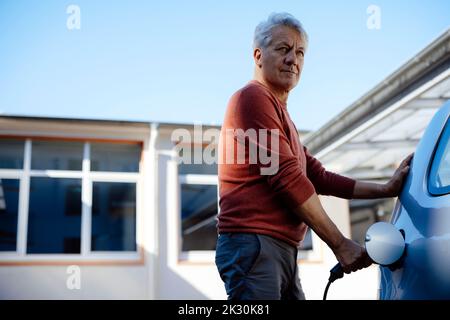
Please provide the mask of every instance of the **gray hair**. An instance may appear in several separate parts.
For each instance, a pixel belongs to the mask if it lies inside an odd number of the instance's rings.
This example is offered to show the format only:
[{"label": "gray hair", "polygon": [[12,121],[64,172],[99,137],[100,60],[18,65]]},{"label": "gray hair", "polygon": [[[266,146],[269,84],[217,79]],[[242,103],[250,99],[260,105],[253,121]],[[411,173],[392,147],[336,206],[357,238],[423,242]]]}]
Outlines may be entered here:
[{"label": "gray hair", "polygon": [[254,39],[253,48],[267,48],[272,40],[272,32],[271,32],[274,27],[282,25],[290,27],[298,31],[300,35],[305,42],[306,47],[308,43],[308,36],[301,23],[295,17],[288,13],[273,13],[268,17],[267,21],[263,21],[256,26],[254,34]]}]

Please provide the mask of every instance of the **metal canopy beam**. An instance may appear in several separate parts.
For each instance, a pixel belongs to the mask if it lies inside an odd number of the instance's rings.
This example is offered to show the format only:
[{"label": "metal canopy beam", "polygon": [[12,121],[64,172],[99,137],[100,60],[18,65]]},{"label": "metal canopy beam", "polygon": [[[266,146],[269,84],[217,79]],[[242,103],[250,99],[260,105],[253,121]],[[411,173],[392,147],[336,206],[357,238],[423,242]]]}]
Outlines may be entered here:
[{"label": "metal canopy beam", "polygon": [[399,139],[399,140],[374,141],[355,142],[351,142],[343,145],[339,147],[339,151],[348,151],[366,149],[389,149],[414,147],[418,144],[420,140],[414,139],[410,139],[404,140]]},{"label": "metal canopy beam", "polygon": [[422,109],[437,109],[441,106],[446,102],[446,99],[438,98],[419,98],[410,102],[406,105],[405,106],[406,109],[413,109],[417,110]]}]

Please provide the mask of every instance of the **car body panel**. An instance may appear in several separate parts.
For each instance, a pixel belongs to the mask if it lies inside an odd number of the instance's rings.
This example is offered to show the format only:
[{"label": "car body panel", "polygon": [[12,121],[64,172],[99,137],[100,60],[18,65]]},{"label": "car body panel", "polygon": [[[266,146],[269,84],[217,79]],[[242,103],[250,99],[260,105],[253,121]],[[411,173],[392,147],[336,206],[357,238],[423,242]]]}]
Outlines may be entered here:
[{"label": "car body panel", "polygon": [[391,223],[404,233],[406,248],[404,255],[394,266],[381,266],[380,299],[450,299],[450,194],[434,195],[429,192],[428,181],[431,167],[438,143],[442,137],[445,127],[450,127],[450,102],[446,102],[438,111],[428,126],[415,152],[406,181],[391,218]]}]

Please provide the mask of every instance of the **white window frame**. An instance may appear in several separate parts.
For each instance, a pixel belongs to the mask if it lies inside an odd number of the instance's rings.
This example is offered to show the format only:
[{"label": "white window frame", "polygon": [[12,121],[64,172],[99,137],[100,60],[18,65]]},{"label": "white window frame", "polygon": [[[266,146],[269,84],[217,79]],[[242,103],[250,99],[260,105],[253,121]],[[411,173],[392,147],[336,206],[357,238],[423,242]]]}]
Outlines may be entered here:
[{"label": "white window frame", "polygon": [[[181,174],[179,177],[178,191],[180,196],[180,208],[178,213],[179,225],[181,226],[181,188],[182,184],[205,185],[216,185],[218,191],[218,175],[194,174]],[[319,238],[315,232],[311,230],[312,244],[312,250],[299,250],[298,253],[297,260],[309,262],[322,262],[324,253],[323,241]],[[214,262],[215,256],[215,250],[198,250],[182,251],[181,244],[178,251],[179,261],[186,262],[200,263],[209,262]],[[182,232],[181,227],[178,233],[181,240],[177,242],[182,244]],[[217,196],[218,204],[218,208],[217,212],[219,212],[219,192]]]},{"label": "white window frame", "polygon": [[[41,138],[28,138],[24,140],[24,165],[23,169],[0,169],[0,178],[20,180],[19,200],[16,251],[6,251],[0,252],[0,262],[37,262],[46,261],[67,262],[71,261],[82,262],[86,261],[91,262],[109,260],[120,262],[134,262],[141,259],[141,251],[138,244],[139,234],[139,228],[140,206],[138,205],[140,200],[141,176],[142,168],[139,168],[139,172],[127,173],[129,172],[114,172],[90,171],[90,147],[91,143],[89,139],[83,142],[83,159],[81,171],[61,170],[31,170],[32,140],[41,140]],[[81,250],[80,254],[66,254],[62,253],[50,254],[26,253],[28,222],[28,216],[30,189],[30,181],[32,177],[65,178],[75,178],[81,180],[82,192],[81,235]],[[136,251],[91,251],[91,234],[93,182],[136,183],[136,230],[135,238],[136,244]],[[63,138],[60,142],[64,143]]]},{"label": "white window frame", "polygon": [[[180,196],[180,203],[178,215],[179,223],[180,227],[178,233],[180,239],[179,243],[181,244],[183,239],[181,227],[181,188],[183,184],[190,185],[215,185],[218,192],[218,175],[200,174],[180,174],[179,179],[178,192]],[[182,251],[182,246],[180,245],[178,252],[179,261],[199,262],[214,262],[215,256],[215,250],[198,250]],[[219,200],[218,193],[217,195],[217,200]],[[218,208],[217,212],[219,212],[219,204]]]}]

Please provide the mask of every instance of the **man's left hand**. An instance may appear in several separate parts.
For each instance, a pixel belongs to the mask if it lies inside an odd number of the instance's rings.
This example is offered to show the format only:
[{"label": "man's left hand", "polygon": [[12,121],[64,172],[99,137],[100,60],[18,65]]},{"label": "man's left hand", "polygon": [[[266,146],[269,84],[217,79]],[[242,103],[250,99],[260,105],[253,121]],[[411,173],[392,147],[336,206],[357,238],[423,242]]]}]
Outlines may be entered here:
[{"label": "man's left hand", "polygon": [[412,153],[406,158],[402,161],[400,165],[397,169],[392,177],[384,186],[386,197],[395,197],[399,195],[401,191],[404,181],[405,177],[406,178],[409,171],[410,166],[409,166],[414,154],[415,153]]}]

